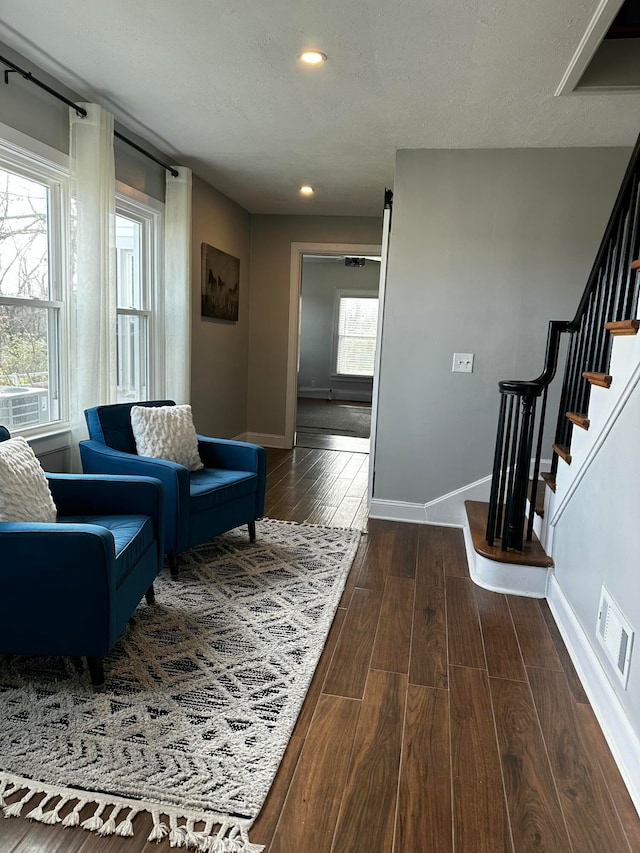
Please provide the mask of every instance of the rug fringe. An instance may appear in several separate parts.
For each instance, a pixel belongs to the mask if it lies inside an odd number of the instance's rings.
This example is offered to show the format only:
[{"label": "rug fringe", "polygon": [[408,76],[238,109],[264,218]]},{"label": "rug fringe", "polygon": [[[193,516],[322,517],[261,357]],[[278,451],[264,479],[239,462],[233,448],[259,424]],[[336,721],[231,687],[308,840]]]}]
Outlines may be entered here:
[{"label": "rug fringe", "polygon": [[[151,815],[154,824],[147,840],[158,842],[168,836],[170,847],[190,849],[204,853],[261,853],[265,848],[250,842],[248,834],[252,821],[198,812],[189,813],[177,808],[111,797],[95,793],[48,785],[0,771],[0,807],[5,818],[21,816],[23,808],[34,798],[41,796],[26,815],[27,819],[50,825],[59,824],[65,827],[77,826],[101,836],[130,837],[134,835],[134,817],[144,811]],[[80,813],[86,806],[95,806],[93,813],[81,823]],[[59,814],[63,807],[75,802],[73,809],[62,819]],[[22,797],[11,804],[6,803],[6,797],[23,792]],[[117,823],[118,814],[129,808],[126,818]],[[205,824],[203,829],[195,830],[196,822]],[[46,810],[52,800],[57,802]],[[168,824],[161,819],[168,818]]]}]

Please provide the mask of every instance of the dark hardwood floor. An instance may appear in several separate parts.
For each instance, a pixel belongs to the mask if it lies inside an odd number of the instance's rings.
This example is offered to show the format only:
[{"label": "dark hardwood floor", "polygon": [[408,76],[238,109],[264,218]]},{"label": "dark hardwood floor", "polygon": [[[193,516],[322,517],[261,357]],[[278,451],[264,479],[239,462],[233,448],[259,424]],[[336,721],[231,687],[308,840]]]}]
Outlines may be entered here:
[{"label": "dark hardwood floor", "polygon": [[[476,587],[469,577],[461,530],[366,520],[367,455],[299,448],[293,451],[269,450],[266,516],[292,521],[367,526],[321,659],[273,787],[251,833],[253,843],[265,844],[269,853],[519,853],[626,853],[640,850],[640,823],[545,603],[491,593]],[[0,821],[1,853],[93,853],[169,851],[168,840],[149,844],[139,816],[134,839],[98,838],[84,831],[32,824],[20,818]]]}]

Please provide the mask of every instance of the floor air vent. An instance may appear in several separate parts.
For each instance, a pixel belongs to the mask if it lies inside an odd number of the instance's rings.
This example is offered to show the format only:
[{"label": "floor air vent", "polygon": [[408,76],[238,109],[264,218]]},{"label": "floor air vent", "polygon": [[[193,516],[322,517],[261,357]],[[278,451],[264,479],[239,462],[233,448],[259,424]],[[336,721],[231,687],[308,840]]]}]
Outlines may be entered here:
[{"label": "floor air vent", "polygon": [[596,635],[611,662],[618,677],[625,689],[627,685],[633,642],[634,632],[607,590],[603,587],[601,592]]}]

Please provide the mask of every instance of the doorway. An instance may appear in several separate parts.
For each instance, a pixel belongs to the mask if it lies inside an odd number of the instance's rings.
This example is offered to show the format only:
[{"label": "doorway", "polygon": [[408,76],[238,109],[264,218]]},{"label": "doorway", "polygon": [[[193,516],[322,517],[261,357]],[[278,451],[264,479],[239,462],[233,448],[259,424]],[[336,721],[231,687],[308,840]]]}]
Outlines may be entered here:
[{"label": "doorway", "polygon": [[301,257],[299,338],[297,366],[295,436],[295,446],[365,453],[369,453],[374,365],[379,310],[378,297],[380,274],[380,257],[378,253],[361,254],[357,252],[304,252]]}]

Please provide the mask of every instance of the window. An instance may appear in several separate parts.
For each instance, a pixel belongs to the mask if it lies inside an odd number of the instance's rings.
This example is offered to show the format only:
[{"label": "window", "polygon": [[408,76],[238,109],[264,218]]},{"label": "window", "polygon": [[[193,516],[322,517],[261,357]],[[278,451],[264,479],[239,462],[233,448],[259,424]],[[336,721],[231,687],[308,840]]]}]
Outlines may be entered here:
[{"label": "window", "polygon": [[68,193],[68,177],[63,169],[2,142],[0,146],[0,422],[13,431],[26,430],[59,421],[67,416],[64,395],[63,355],[66,327],[65,307],[67,285],[66,264]]},{"label": "window", "polygon": [[122,402],[149,399],[162,393],[162,334],[157,318],[161,316],[161,289],[159,285],[161,236],[160,205],[154,205],[149,199],[145,202],[119,194],[116,199],[116,253],[117,351],[117,401]]},{"label": "window", "polygon": [[373,377],[377,329],[378,311],[378,298],[376,293],[357,291],[337,291],[337,300],[335,342],[335,374],[339,376],[360,377]]}]

